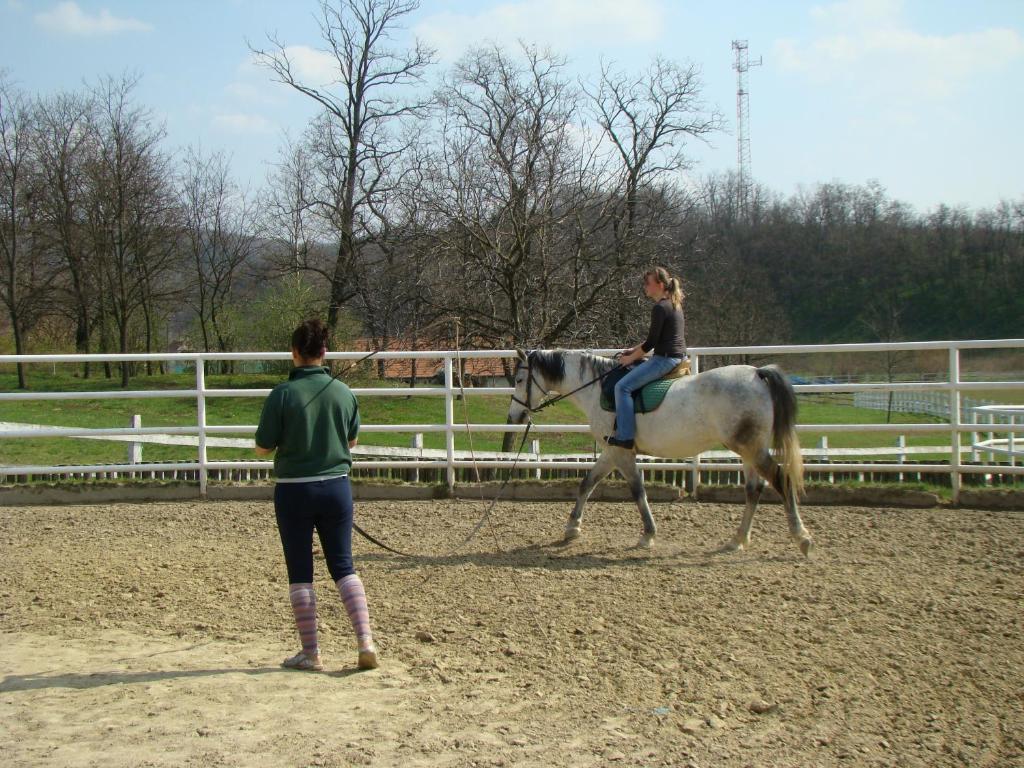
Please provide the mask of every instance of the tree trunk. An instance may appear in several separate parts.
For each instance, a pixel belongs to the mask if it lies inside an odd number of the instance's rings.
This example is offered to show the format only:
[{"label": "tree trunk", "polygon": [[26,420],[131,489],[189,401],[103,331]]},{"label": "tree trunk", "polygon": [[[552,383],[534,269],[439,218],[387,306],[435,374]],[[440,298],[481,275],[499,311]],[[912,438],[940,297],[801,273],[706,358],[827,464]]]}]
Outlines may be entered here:
[{"label": "tree trunk", "polygon": [[[109,329],[106,315],[101,306],[100,313],[100,331],[101,337],[100,342],[100,352],[104,354],[109,353],[110,347]],[[110,380],[113,376],[111,366],[109,361],[104,361],[103,364],[105,378]]]},{"label": "tree trunk", "polygon": [[[144,315],[145,329],[145,350],[147,354],[152,354],[152,323],[148,303],[144,302],[142,306]],[[151,360],[146,360],[146,370],[147,376],[153,376],[153,365]]]},{"label": "tree trunk", "polygon": [[[128,329],[127,318],[120,326],[120,335],[119,350],[121,354],[127,354],[128,350]],[[130,382],[130,363],[127,361],[123,361],[120,366],[121,372],[121,388],[127,389]]]},{"label": "tree trunk", "polygon": [[[90,341],[89,324],[86,310],[83,306],[79,306],[77,310],[75,337],[75,344],[76,352],[83,354],[88,354],[90,350]],[[83,364],[82,374],[84,379],[88,379],[91,373],[90,364],[88,361]]]},{"label": "tree trunk", "polygon": [[[501,452],[509,452],[513,451],[518,434],[514,432],[507,432],[503,433]],[[510,425],[514,423],[507,415],[506,420],[506,425]]]},{"label": "tree trunk", "polygon": [[[24,349],[23,332],[18,321],[16,314],[11,312],[11,321],[15,344],[15,353],[18,355],[25,354]],[[18,385],[18,389],[27,389],[27,381],[25,367],[24,363],[19,362],[17,365]]]}]

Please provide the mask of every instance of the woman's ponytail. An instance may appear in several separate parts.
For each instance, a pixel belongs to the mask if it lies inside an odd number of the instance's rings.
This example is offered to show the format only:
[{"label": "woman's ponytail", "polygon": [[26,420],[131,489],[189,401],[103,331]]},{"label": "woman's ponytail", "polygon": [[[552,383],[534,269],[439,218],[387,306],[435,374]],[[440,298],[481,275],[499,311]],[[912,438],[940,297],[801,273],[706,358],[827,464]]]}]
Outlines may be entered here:
[{"label": "woman's ponytail", "polygon": [[684,294],[682,288],[681,281],[675,277],[671,277],[667,283],[668,297],[674,308],[678,310],[682,308],[684,298]]}]

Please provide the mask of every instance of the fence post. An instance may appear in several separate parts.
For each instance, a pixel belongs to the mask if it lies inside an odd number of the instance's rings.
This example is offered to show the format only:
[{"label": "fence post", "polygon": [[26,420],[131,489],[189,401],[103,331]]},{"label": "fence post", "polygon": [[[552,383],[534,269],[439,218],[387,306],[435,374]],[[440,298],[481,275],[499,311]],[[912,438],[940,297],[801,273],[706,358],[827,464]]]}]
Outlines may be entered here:
[{"label": "fence post", "polygon": [[[540,462],[540,439],[531,439],[531,452],[533,460]],[[541,480],[541,468],[537,467],[534,471],[534,479]]]},{"label": "fence post", "polygon": [[[823,453],[822,461],[830,464],[831,460],[828,451],[829,446],[828,442],[828,438],[826,435],[822,435],[819,439],[819,448]],[[830,472],[828,475],[828,480],[830,484],[834,484],[834,473]]]},{"label": "fence post", "polygon": [[207,463],[207,437],[206,433],[207,421],[205,393],[205,359],[197,355],[196,362],[197,416],[198,430],[198,473],[200,489],[200,497],[204,499],[207,495],[208,476]]},{"label": "fence post", "polygon": [[445,356],[444,361],[445,403],[446,455],[447,467],[446,471],[447,487],[450,493],[454,491],[455,479],[454,454],[454,389],[452,360],[450,356]]},{"label": "fence post", "polygon": [[[422,459],[423,439],[423,433],[415,433],[412,439],[411,448],[418,449],[419,453],[413,459]],[[420,479],[420,474],[418,466],[412,470],[411,476],[414,483],[418,483]]]},{"label": "fence post", "polygon": [[[694,500],[699,499],[698,491],[700,471],[700,455],[699,453],[693,457],[693,466],[691,470],[691,479],[692,493]],[[695,376],[700,372],[699,357],[695,354],[691,354],[691,375]]]},{"label": "fence post", "polygon": [[[135,441],[128,443],[128,463],[133,465],[142,463],[142,443]],[[136,414],[131,417],[130,424],[131,428],[141,428],[142,424],[141,419],[141,415]]]},{"label": "fence post", "polygon": [[1016,450],[1015,430],[1017,423],[1017,416],[1015,413],[1011,413],[1007,420],[1009,425],[1015,429],[1007,432],[1007,446],[1009,458],[1009,463],[1011,467],[1017,466],[1015,454]]},{"label": "fence post", "polygon": [[[979,433],[976,431],[971,431],[971,442],[970,461],[976,464],[979,460],[979,454],[977,448],[979,440]],[[976,425],[978,422],[978,408],[976,406],[971,408],[972,418],[972,423]]]},{"label": "fence post", "polygon": [[[987,443],[989,447],[993,446],[996,433],[993,431],[989,431],[988,434]],[[990,411],[986,413],[988,418],[987,420],[990,427],[995,424],[995,414]],[[988,463],[993,463],[995,454],[990,450],[988,453]]]},{"label": "fence post", "polygon": [[[898,454],[897,463],[901,464],[905,463],[907,440],[905,435],[902,434],[897,436],[897,442]],[[904,481],[904,472],[899,472],[897,476],[900,483]]]},{"label": "fence post", "polygon": [[960,402],[960,364],[959,349],[954,346],[949,349],[949,376],[952,387],[949,399],[951,431],[951,452],[950,465],[952,496],[952,503],[957,504],[959,500],[961,481],[961,475],[960,434],[959,429],[961,425]]}]

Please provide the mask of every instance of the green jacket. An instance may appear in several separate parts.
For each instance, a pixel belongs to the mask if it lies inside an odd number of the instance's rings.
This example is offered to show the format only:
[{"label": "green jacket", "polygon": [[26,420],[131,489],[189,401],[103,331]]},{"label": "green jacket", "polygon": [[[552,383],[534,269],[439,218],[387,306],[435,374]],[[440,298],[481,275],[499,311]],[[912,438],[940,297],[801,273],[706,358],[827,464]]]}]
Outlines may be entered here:
[{"label": "green jacket", "polygon": [[255,438],[256,445],[266,449],[277,449],[274,461],[275,475],[280,478],[304,478],[348,474],[352,464],[349,442],[357,438],[360,424],[357,400],[349,388],[342,382],[332,378],[327,368],[315,366],[293,368],[288,381],[275,387],[264,402]]}]

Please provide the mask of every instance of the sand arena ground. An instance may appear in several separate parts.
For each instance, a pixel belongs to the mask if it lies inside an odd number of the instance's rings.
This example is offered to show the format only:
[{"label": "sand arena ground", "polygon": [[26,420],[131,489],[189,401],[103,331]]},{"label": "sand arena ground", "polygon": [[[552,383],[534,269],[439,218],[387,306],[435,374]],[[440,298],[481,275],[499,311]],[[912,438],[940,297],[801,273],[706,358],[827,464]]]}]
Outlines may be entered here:
[{"label": "sand arena ground", "polygon": [[1024,514],[943,508],[920,510],[806,507],[803,516],[818,545],[810,562],[788,540],[780,507],[761,509],[751,550],[727,556],[712,553],[735,529],[741,506],[691,503],[656,504],[659,538],[653,552],[633,550],[640,522],[629,504],[597,503],[589,508],[581,541],[557,547],[569,504],[499,504],[493,534],[486,527],[465,552],[446,556],[480,517],[480,502],[378,502],[358,504],[358,521],[393,545],[428,555],[405,560],[356,541],[357,563],[366,582],[383,668],[358,674],[347,619],[321,565],[317,574],[326,675],[282,671],[276,664],[296,646],[286,596],[286,580],[269,502],[0,508],[0,749],[4,766],[619,766],[1024,766]]}]

